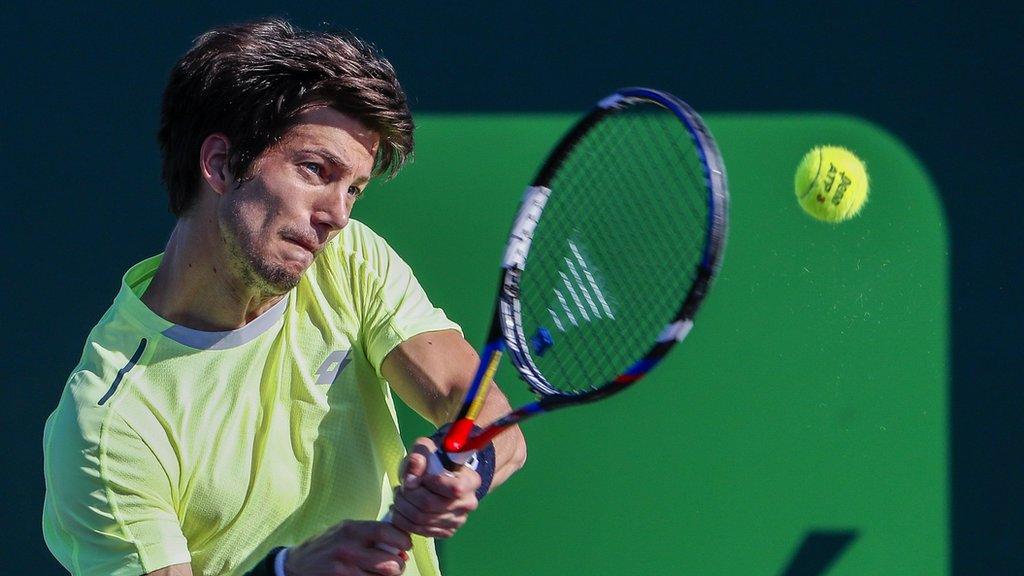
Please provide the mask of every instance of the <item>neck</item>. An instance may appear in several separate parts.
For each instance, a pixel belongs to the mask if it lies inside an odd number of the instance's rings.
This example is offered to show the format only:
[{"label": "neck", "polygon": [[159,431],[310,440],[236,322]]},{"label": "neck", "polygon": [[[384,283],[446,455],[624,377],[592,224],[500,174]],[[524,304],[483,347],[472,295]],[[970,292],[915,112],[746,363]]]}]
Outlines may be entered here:
[{"label": "neck", "polygon": [[168,242],[163,258],[151,283],[141,299],[154,312],[168,321],[194,329],[208,331],[222,331],[240,328],[260,315],[279,301],[284,295],[271,294],[245,283],[239,270],[232,264],[225,244],[219,234],[215,219],[211,217],[209,222],[198,222],[192,217],[184,217],[178,220]]}]

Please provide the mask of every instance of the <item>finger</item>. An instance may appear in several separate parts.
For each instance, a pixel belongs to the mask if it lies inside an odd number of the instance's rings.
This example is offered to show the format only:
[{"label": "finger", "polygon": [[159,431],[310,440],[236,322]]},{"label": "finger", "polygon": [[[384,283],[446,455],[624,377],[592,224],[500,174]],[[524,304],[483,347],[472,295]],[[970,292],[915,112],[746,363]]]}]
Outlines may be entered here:
[{"label": "finger", "polygon": [[368,544],[375,548],[377,544],[383,544],[400,551],[410,550],[413,544],[408,532],[397,528],[393,523],[385,522],[374,522],[375,525],[372,530]]},{"label": "finger", "polygon": [[403,486],[412,487],[408,485],[415,479],[421,476],[425,473],[427,466],[427,460],[424,455],[416,453],[411,453],[406,459],[406,464],[402,473],[403,482]]},{"label": "finger", "polygon": [[432,526],[444,528],[456,528],[461,526],[470,511],[470,506],[454,503],[450,506],[434,511],[429,511],[418,507],[406,500],[400,499],[393,503],[392,509],[400,512],[407,519],[415,524],[425,526]]},{"label": "finger", "polygon": [[[332,566],[336,574],[372,574],[380,576],[399,576],[404,571],[407,557],[404,550],[411,548],[412,544],[410,536],[389,524],[378,521],[356,521],[348,520],[334,527],[316,540],[322,540],[326,547],[321,548],[319,561],[298,566],[294,565],[292,553],[288,559],[292,564],[291,568],[298,574],[312,573],[311,568]],[[392,551],[377,549],[378,542],[392,546]],[[302,550],[304,545],[297,548],[295,552]]]},{"label": "finger", "polygon": [[442,474],[438,475],[428,475],[421,478],[419,485],[444,498],[451,500],[463,498],[474,493],[481,483],[480,475],[469,469],[464,469],[453,475]]},{"label": "finger", "polygon": [[399,576],[404,572],[406,564],[406,560],[401,557],[384,552],[383,555],[379,555],[377,550],[368,552],[366,560],[368,565],[362,566],[363,569],[372,574],[377,574],[383,576]]},{"label": "finger", "polygon": [[402,556],[393,554],[374,548],[361,550],[354,558],[356,567],[368,573],[384,576],[398,576],[403,573],[406,565],[406,561]]},{"label": "finger", "polygon": [[408,533],[398,528],[391,523],[378,521],[349,521],[342,524],[341,541],[356,541],[364,547],[374,549],[377,544],[384,544],[400,551],[412,549],[412,541]]},{"label": "finger", "polygon": [[[418,516],[422,522],[417,522],[404,514],[397,506],[392,506],[392,523],[398,528],[407,532],[433,538],[450,538],[465,522],[466,516],[457,517],[452,515],[436,516],[429,518]],[[416,517],[416,511],[406,511]]]},{"label": "finger", "polygon": [[451,513],[457,515],[464,515],[477,509],[478,503],[475,491],[467,489],[463,491],[457,488],[453,492],[462,496],[454,498],[445,497],[428,490],[425,486],[412,490],[401,489],[396,492],[394,500],[397,505],[398,503],[410,518],[416,512],[425,515],[434,515],[446,513]]},{"label": "finger", "polygon": [[437,459],[434,455],[435,448],[433,442],[427,438],[418,438],[413,445],[401,471],[401,476],[403,484],[408,488],[415,488],[418,484],[419,478],[430,472],[431,468],[430,462]]},{"label": "finger", "polygon": [[451,510],[452,506],[459,502],[439,495],[421,486],[421,487],[410,490],[403,488],[396,492],[394,501],[408,503],[424,513],[440,513]]}]

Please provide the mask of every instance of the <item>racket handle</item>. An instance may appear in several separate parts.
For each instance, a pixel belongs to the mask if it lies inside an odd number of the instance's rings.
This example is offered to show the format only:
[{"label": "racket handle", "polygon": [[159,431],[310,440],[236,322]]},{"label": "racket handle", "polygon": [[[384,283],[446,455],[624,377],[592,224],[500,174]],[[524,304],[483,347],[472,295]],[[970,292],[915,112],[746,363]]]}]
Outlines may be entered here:
[{"label": "racket handle", "polygon": [[[451,469],[445,467],[443,463],[440,451],[436,451],[429,454],[425,475],[434,475],[447,474],[452,475],[475,455],[475,451],[464,452],[444,455],[444,459],[451,464]],[[376,548],[397,555],[401,553],[398,549],[383,543],[377,543]],[[381,520],[382,522],[391,523],[393,514],[390,509]]]}]

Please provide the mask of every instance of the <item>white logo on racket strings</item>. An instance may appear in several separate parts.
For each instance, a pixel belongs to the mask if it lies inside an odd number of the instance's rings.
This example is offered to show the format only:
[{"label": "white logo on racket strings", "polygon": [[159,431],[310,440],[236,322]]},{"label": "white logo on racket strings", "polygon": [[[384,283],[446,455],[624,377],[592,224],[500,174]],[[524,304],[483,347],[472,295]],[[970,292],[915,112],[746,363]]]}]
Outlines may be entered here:
[{"label": "white logo on racket strings", "polygon": [[[552,288],[553,292],[568,322],[578,327],[577,313],[581,321],[588,322],[602,318],[615,319],[614,314],[591,269],[576,243],[569,239],[568,244],[571,254],[563,258],[567,270],[558,272],[569,299],[565,296],[559,288]],[[556,327],[561,331],[565,332],[565,326],[554,309],[547,309]],[[570,301],[575,307],[570,307]]]},{"label": "white logo on racket strings", "polygon": [[545,187],[531,186],[525,190],[518,214],[511,230],[503,261],[503,268],[513,268],[524,269],[527,254],[540,216],[552,190]]}]

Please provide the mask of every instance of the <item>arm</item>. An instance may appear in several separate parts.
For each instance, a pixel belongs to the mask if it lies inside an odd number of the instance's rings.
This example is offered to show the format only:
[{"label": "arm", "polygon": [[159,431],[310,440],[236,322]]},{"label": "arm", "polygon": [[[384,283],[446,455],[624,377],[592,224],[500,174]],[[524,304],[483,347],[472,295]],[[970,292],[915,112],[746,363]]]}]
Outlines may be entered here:
[{"label": "arm", "polygon": [[[403,342],[386,356],[381,366],[381,372],[401,398],[411,407],[437,426],[450,422],[457,414],[479,363],[478,355],[464,338],[455,329],[421,333]],[[516,425],[495,438],[496,466],[491,488],[499,486],[526,463],[526,441]],[[510,404],[496,385],[490,388],[479,417],[481,423],[488,423],[510,411]]]},{"label": "arm", "polygon": [[[357,521],[347,520],[330,528],[322,534],[288,550],[283,572],[288,576],[325,576],[337,574],[371,574],[379,576],[399,576],[404,572],[408,558],[407,550],[412,549],[412,542],[409,535],[390,524],[378,521]],[[384,550],[380,546],[399,551],[395,554]],[[250,574],[262,574],[256,570]]]},{"label": "arm", "polygon": [[[405,341],[392,350],[382,363],[382,372],[403,400],[419,413],[437,425],[446,423],[456,416],[479,363],[478,355],[455,329],[421,333]],[[465,469],[455,474],[426,475],[427,456],[437,448],[430,439],[420,438],[415,443],[401,470],[402,485],[396,492],[391,523],[404,531],[434,538],[450,538],[465,522],[478,503],[475,492],[480,484],[480,476],[473,470]],[[524,464],[526,456],[525,440],[517,426],[494,439],[495,471],[491,487],[499,485]],[[480,414],[482,424],[497,418],[509,410],[508,400],[492,385]]]},{"label": "arm", "polygon": [[190,554],[175,509],[173,484],[178,475],[164,464],[174,458],[160,433],[139,434],[138,429],[148,432],[143,411],[132,410],[134,426],[110,405],[99,405],[97,401],[110,386],[110,382],[100,378],[101,369],[94,372],[74,374],[58,408],[48,420],[44,434],[44,471],[46,490],[43,514],[43,532],[46,543],[55,556],[70,572],[85,574],[143,574],[151,572],[176,576],[189,575]]}]

